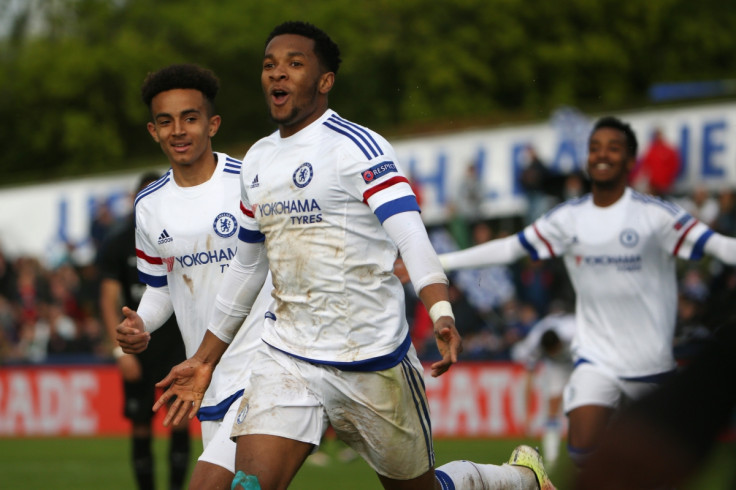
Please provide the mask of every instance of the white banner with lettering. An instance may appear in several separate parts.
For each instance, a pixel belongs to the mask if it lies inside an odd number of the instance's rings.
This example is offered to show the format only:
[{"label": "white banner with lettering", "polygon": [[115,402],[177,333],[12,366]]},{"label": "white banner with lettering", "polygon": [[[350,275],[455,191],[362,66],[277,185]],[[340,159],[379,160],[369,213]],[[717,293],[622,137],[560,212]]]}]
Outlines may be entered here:
[{"label": "white banner with lettering", "polygon": [[[428,225],[444,223],[448,219],[450,207],[462,191],[462,181],[468,165],[475,165],[483,194],[481,213],[486,218],[522,215],[528,205],[517,177],[524,165],[525,148],[532,144],[541,158],[552,169],[563,173],[582,168],[586,157],[586,140],[595,118],[570,109],[557,110],[549,121],[537,124],[474,130],[393,141],[401,165],[422,190],[423,219]],[[0,189],[0,246],[9,256],[28,255],[40,257],[52,266],[64,258],[71,244],[79,262],[90,260],[94,252],[88,246],[92,219],[103,202],[118,217],[130,210],[129,196],[141,172],[129,172],[114,175],[71,180],[50,184]],[[725,186],[736,187],[736,103],[730,102],[675,109],[650,110],[614,114],[632,124],[638,136],[642,152],[647,148],[650,134],[659,127],[667,138],[681,153],[682,168],[676,189],[685,193],[699,182],[714,190]]]}]

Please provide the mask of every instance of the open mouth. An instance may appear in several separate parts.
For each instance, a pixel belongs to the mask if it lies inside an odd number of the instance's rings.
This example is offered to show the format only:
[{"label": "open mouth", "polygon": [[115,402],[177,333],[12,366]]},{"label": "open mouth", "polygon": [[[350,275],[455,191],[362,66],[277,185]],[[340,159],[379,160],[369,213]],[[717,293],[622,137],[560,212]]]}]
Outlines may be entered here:
[{"label": "open mouth", "polygon": [[271,92],[271,95],[273,99],[276,104],[279,104],[284,102],[288,96],[288,93],[285,91],[280,89],[276,89]]}]

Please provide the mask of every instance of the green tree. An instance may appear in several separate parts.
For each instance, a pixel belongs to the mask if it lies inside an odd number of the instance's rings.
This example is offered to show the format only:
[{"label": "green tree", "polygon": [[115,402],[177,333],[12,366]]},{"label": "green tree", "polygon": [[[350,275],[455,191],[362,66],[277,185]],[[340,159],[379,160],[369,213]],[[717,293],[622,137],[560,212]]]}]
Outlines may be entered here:
[{"label": "green tree", "polygon": [[144,128],[149,116],[138,95],[145,74],[173,62],[194,62],[213,69],[223,81],[218,103],[224,122],[215,144],[238,156],[256,139],[274,129],[267,119],[258,76],[266,36],[272,27],[285,20],[304,19],[326,29],[340,44],[344,59],[330,103],[339,113],[390,135],[425,130],[450,130],[469,125],[544,119],[559,105],[572,105],[586,111],[624,110],[648,104],[647,91],[653,82],[731,78],[736,39],[731,30],[736,21],[736,6],[733,2],[670,0],[621,2],[610,0],[563,0],[558,2],[507,0],[333,0],[329,2],[287,1],[276,4],[230,0],[207,3],[191,0],[30,0],[23,2],[0,0],[6,30],[0,39],[0,166],[5,184],[114,170],[160,158]]}]

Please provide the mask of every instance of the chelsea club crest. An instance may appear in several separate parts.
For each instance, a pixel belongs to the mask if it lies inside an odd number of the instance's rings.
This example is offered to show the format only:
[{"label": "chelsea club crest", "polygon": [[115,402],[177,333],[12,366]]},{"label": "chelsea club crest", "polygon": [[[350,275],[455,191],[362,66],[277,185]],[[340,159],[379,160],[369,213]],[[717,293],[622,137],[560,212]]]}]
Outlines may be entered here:
[{"label": "chelsea club crest", "polygon": [[313,168],[309,162],[304,162],[296,169],[293,175],[293,182],[297,187],[302,188],[306,186],[311,182],[313,175]]},{"label": "chelsea club crest", "polygon": [[619,237],[620,243],[626,247],[631,248],[637,245],[639,240],[639,236],[637,232],[631,228],[627,228],[621,232]]},{"label": "chelsea club crest", "polygon": [[227,238],[232,236],[236,232],[237,228],[237,221],[235,217],[229,213],[225,212],[218,215],[215,219],[213,225],[214,230],[217,235],[223,238]]}]

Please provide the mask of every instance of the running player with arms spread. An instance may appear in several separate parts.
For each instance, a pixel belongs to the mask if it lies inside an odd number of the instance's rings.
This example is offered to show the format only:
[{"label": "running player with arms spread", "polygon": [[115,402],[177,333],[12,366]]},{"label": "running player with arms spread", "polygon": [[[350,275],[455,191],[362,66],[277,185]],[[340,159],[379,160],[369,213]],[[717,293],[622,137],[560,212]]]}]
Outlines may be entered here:
[{"label": "running player with arms spread", "polygon": [[573,343],[575,367],[565,390],[563,404],[569,421],[568,444],[570,456],[578,466],[584,465],[617,408],[628,398],[638,399],[674,372],[676,366],[672,349],[675,324],[677,295],[676,258],[697,260],[707,253],[726,263],[736,264],[736,239],[716,233],[678,206],[662,199],[639,193],[627,186],[628,176],[636,162],[637,140],[631,126],[613,117],[604,117],[597,121],[590,136],[587,169],[592,185],[590,194],[560,204],[516,235],[440,256],[445,270],[510,263],[527,254],[534,260],[562,257],[576,293],[576,332]]}]

